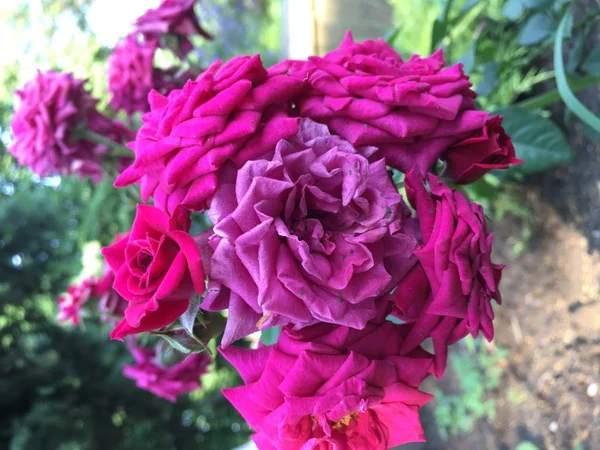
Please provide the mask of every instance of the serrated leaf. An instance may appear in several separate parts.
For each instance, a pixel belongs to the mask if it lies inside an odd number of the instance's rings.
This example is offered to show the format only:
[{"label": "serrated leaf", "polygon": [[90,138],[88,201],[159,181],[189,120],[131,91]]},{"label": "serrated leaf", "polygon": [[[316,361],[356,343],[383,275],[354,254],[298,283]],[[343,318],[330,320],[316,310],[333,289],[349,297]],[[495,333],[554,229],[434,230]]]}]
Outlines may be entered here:
[{"label": "serrated leaf", "polygon": [[547,170],[559,164],[571,161],[573,157],[572,152],[561,130],[551,121],[533,112],[512,107],[499,110],[498,114],[504,115],[503,126],[512,139],[516,151],[517,157],[523,160],[524,164],[512,167],[509,172],[513,175],[518,174],[524,175],[535,173]]},{"label": "serrated leaf", "polygon": [[600,47],[597,47],[588,55],[582,65],[582,69],[588,74],[593,76],[600,77]]},{"label": "serrated leaf", "polygon": [[191,353],[198,353],[206,350],[206,347],[196,340],[187,334],[187,330],[179,329],[162,333],[158,332],[150,333],[160,337],[166,341],[176,350],[182,353],[188,354]]},{"label": "serrated leaf", "polygon": [[276,343],[279,335],[280,333],[280,327],[274,327],[261,331],[260,341],[265,345],[268,346],[272,345]]},{"label": "serrated leaf", "polygon": [[504,6],[502,12],[505,17],[511,20],[515,20],[520,17],[523,13],[525,8],[521,0],[508,0]]},{"label": "serrated leaf", "polygon": [[540,42],[551,35],[553,31],[553,23],[550,17],[542,13],[537,13],[530,17],[521,29],[518,41],[520,45],[532,45]]},{"label": "serrated leaf", "polygon": [[196,319],[203,298],[204,297],[196,294],[190,298],[189,303],[188,309],[180,317],[180,321],[183,327],[188,333],[192,337],[194,337],[193,330]]}]

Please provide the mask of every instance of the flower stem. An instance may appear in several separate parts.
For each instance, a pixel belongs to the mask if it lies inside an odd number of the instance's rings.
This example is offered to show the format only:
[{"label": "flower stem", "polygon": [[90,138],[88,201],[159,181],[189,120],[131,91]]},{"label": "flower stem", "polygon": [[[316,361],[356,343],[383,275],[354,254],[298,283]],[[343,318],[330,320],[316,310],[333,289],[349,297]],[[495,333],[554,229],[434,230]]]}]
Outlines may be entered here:
[{"label": "flower stem", "polygon": [[133,157],[134,153],[130,149],[123,145],[90,130],[85,130],[81,132],[80,136],[85,139],[104,145],[111,149],[113,153],[112,156],[116,156]]}]

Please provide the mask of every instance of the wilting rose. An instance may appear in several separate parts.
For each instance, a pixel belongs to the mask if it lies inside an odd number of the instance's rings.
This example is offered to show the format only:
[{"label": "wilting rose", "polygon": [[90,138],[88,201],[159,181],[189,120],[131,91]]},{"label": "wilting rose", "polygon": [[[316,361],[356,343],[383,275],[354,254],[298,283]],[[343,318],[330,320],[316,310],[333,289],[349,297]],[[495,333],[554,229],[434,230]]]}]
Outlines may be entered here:
[{"label": "wilting rose", "polygon": [[145,112],[149,109],[148,94],[154,86],[155,70],[153,65],[154,55],[158,44],[157,40],[141,41],[136,34],[130,34],[121,42],[117,44],[107,61],[108,67],[108,89],[111,94],[110,105],[114,110],[123,110],[130,116],[137,112]]},{"label": "wilting rose", "polygon": [[415,253],[420,261],[400,283],[394,294],[398,315],[406,320],[415,322],[403,345],[403,351],[410,351],[422,343],[428,336],[432,338],[436,355],[436,375],[441,377],[445,367],[447,355],[447,346],[470,334],[477,337],[480,331],[488,341],[493,338],[493,312],[491,298],[501,304],[501,297],[498,288],[503,266],[491,263],[492,233],[487,232],[486,222],[482,206],[468,201],[459,191],[453,191],[432,174],[427,177],[431,191],[427,191],[422,181],[415,172],[410,172],[405,179],[407,194],[411,204],[417,212],[422,236],[422,245]]},{"label": "wilting rose", "polygon": [[429,401],[431,396],[417,389],[429,372],[432,360],[431,355],[420,348],[401,356],[400,349],[410,325],[399,325],[385,321],[384,308],[380,308],[380,314],[362,330],[327,324],[318,324],[296,332],[285,326],[275,345],[252,350],[230,346],[220,352],[241,374],[246,386],[223,389],[224,395],[238,410],[256,432],[252,437],[259,449],[297,450],[304,449],[330,449],[381,450],[405,443],[425,441],[419,418],[419,408]]},{"label": "wilting rose", "polygon": [[180,396],[196,390],[202,386],[200,376],[208,372],[207,366],[212,362],[210,356],[206,353],[197,353],[186,356],[183,360],[167,365],[159,360],[160,347],[153,349],[138,347],[131,347],[130,350],[135,360],[135,365],[125,365],[123,369],[123,375],[136,381],[138,387],[173,402]]},{"label": "wilting rose", "polygon": [[289,323],[302,327],[321,321],[362,328],[376,313],[376,299],[389,291],[414,264],[415,239],[402,232],[402,216],[408,212],[382,160],[370,164],[366,157],[374,148],[356,148],[339,137],[330,135],[326,127],[306,119],[302,121],[298,135],[278,143],[272,160],[250,160],[238,172],[232,167],[224,175],[209,211],[215,233],[209,240],[214,252],[210,264],[210,280],[226,286],[205,298],[202,307],[209,310],[230,309],[223,342],[224,346],[256,330]]},{"label": "wilting rose", "polygon": [[126,237],[103,249],[102,253],[115,274],[114,288],[128,303],[125,313],[125,318],[111,331],[111,338],[121,340],[128,335],[157,329],[169,325],[185,312],[189,304],[189,298],[194,294],[203,294],[205,289],[204,272],[199,248],[192,237],[188,233],[191,223],[188,213],[179,208],[172,217],[157,208],[146,205],[138,205],[136,217],[131,231]]},{"label": "wilting rose", "polygon": [[91,277],[76,285],[70,285],[68,288],[67,293],[58,297],[58,303],[59,313],[57,319],[61,322],[70,322],[75,325],[80,323],[80,317],[81,309],[90,299],[95,294],[95,290],[98,282],[95,278]]},{"label": "wilting rose", "polygon": [[442,159],[446,160],[447,164],[446,174],[454,181],[461,184],[472,183],[489,171],[495,169],[507,169],[511,165],[523,163],[520,159],[516,159],[515,149],[510,138],[502,126],[502,116],[491,116],[482,129],[476,131],[471,135],[453,145],[442,155]]},{"label": "wilting rose", "polygon": [[304,68],[292,67],[294,76],[307,77],[310,88],[309,92],[295,99],[301,117],[306,117],[329,126],[332,131],[356,145],[375,145],[381,150],[374,157],[385,156],[387,164],[404,172],[414,168],[424,173],[429,170],[441,154],[465,135],[481,129],[489,116],[487,112],[473,110],[475,93],[470,89],[471,83],[463,72],[461,63],[446,68],[443,55],[440,49],[431,56],[423,58],[416,54],[406,61],[393,49],[381,39],[359,43],[354,42],[349,32],[339,48],[322,57],[312,56]]},{"label": "wilting rose", "polygon": [[288,101],[303,85],[302,81],[284,74],[267,72],[263,67],[259,55],[249,57],[237,57],[225,64],[217,62],[212,65],[194,81],[188,81],[182,90],[173,90],[165,97],[153,91],[149,96],[151,111],[142,117],[144,124],[138,134],[135,144],[136,161],[121,174],[114,185],[120,187],[140,181],[144,201],[153,196],[156,205],[170,213],[180,204],[191,210],[204,210],[216,187],[218,170],[229,158],[239,165],[250,159],[273,150],[278,140],[296,134],[298,127],[298,119],[290,118],[287,113]]},{"label": "wilting rose", "polygon": [[8,150],[14,155],[18,163],[28,167],[40,176],[46,176],[52,174],[90,176],[97,179],[103,175],[99,159],[111,151],[107,146],[91,140],[83,135],[86,130],[117,142],[122,142],[131,136],[131,132],[122,123],[108,119],[96,109],[97,102],[84,87],[85,80],[76,79],[71,73],[45,72],[38,71],[37,76],[16,93],[19,99],[11,123],[14,139]]},{"label": "wilting rose", "polygon": [[162,46],[167,46],[166,38],[169,34],[173,36],[178,40],[176,51],[179,56],[183,58],[194,48],[189,37],[195,35],[200,35],[207,39],[212,40],[212,36],[202,28],[194,11],[194,7],[197,0],[163,0],[157,8],[150,9],[137,19],[134,25],[136,31],[142,33],[146,39],[160,39]]}]

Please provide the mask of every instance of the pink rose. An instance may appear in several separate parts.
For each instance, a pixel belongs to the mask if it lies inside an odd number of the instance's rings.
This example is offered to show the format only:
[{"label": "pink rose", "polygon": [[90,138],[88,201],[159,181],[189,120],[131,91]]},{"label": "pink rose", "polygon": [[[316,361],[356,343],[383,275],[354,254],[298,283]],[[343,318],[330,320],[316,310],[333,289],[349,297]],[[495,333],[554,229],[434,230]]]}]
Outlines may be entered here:
[{"label": "pink rose", "polygon": [[432,396],[417,390],[423,379],[427,377],[431,364],[431,355],[420,348],[402,356],[399,352],[410,325],[398,325],[385,320],[385,308],[380,308],[380,315],[362,330],[327,324],[319,324],[297,331],[285,326],[275,345],[252,350],[232,346],[219,351],[240,373],[246,385],[240,387],[224,389],[223,393],[256,432],[252,437],[260,450],[283,449],[287,450],[328,449],[382,450],[409,442],[425,441],[419,418],[419,408],[430,400]]},{"label": "pink rose", "polygon": [[154,55],[158,44],[156,40],[141,42],[135,34],[130,34],[121,42],[117,44],[107,61],[108,67],[108,89],[111,94],[110,105],[114,110],[123,110],[130,116],[137,112],[144,112],[149,109],[148,94],[154,85],[155,71],[153,65]]},{"label": "pink rose", "polygon": [[301,327],[320,322],[335,323],[361,329],[376,314],[376,298],[390,291],[415,263],[416,239],[403,233],[403,217],[408,211],[387,171],[384,159],[370,164],[367,158],[374,148],[357,149],[339,137],[331,135],[326,126],[304,119],[296,136],[279,142],[272,160],[250,160],[238,172],[232,167],[224,173],[209,212],[215,230],[209,242],[214,251],[210,264],[210,281],[225,285],[221,290],[216,286],[201,306],[209,310],[230,309],[223,342],[224,346],[256,330],[291,323]]},{"label": "pink rose", "polygon": [[444,58],[441,50],[426,58],[415,55],[406,61],[393,49],[381,39],[356,43],[349,32],[339,48],[321,57],[313,56],[303,71],[293,66],[295,76],[307,77],[311,88],[307,94],[300,96],[295,100],[301,117],[306,117],[329,126],[332,131],[355,145],[375,145],[381,150],[375,157],[385,157],[388,165],[404,172],[414,168],[424,173],[430,169],[441,154],[464,135],[482,129],[489,115],[485,112],[473,110],[475,93],[470,89],[471,85],[460,64],[444,68]]},{"label": "pink rose", "polygon": [[67,293],[58,297],[58,303],[59,313],[57,319],[61,322],[71,322],[74,326],[80,323],[80,317],[81,309],[90,299],[94,295],[97,284],[97,280],[91,276],[78,285],[72,285],[68,287]]},{"label": "pink rose", "polygon": [[398,316],[405,320],[415,322],[402,347],[404,353],[418,347],[428,336],[432,338],[435,351],[435,374],[440,378],[446,365],[447,346],[470,334],[477,338],[480,331],[490,341],[494,334],[492,321],[494,317],[491,299],[495,299],[499,305],[502,300],[498,288],[503,266],[491,263],[492,233],[487,232],[485,215],[481,206],[470,202],[459,191],[453,191],[430,173],[427,178],[432,193],[427,191],[420,178],[415,172],[409,172],[404,180],[409,201],[417,212],[422,236],[422,245],[415,253],[420,261],[400,283],[394,294]]},{"label": "pink rose", "polygon": [[270,73],[263,67],[259,55],[251,57],[237,57],[225,64],[217,62],[212,65],[194,81],[188,81],[182,90],[174,90],[166,97],[152,91],[149,97],[151,111],[142,117],[144,124],[138,134],[135,144],[136,159],[133,165],[123,172],[114,185],[121,187],[140,181],[144,201],[153,196],[156,205],[170,213],[180,204],[191,210],[204,210],[216,188],[217,172],[226,161],[231,159],[239,166],[248,160],[273,150],[278,140],[296,134],[298,127],[298,119],[288,117],[288,100],[304,86],[302,81],[284,74]]},{"label": "pink rose", "polygon": [[491,116],[482,129],[476,131],[471,135],[453,145],[442,155],[442,159],[446,160],[447,164],[446,174],[457,183],[464,184],[471,183],[482,177],[487,172],[494,169],[508,169],[510,165],[523,163],[520,159],[516,159],[515,149],[510,138],[502,126],[502,116]]},{"label": "pink rose", "polygon": [[185,312],[189,304],[189,298],[194,294],[203,294],[205,290],[204,272],[199,248],[192,237],[188,234],[191,224],[188,212],[178,209],[172,217],[157,208],[146,205],[137,205],[137,213],[131,231],[126,237],[103,249],[102,253],[115,274],[114,288],[128,303],[124,318],[111,333],[111,338],[121,340],[128,335],[158,329],[169,325]]},{"label": "pink rose", "polygon": [[138,387],[175,403],[178,396],[194,391],[202,386],[200,376],[208,372],[208,366],[212,360],[207,353],[198,353],[187,356],[181,361],[167,365],[157,359],[160,352],[158,347],[154,350],[141,347],[131,347],[130,349],[135,361],[135,365],[125,365],[123,369],[123,375],[136,381]]},{"label": "pink rose", "polygon": [[96,109],[97,102],[84,87],[85,80],[75,79],[71,73],[45,72],[38,71],[36,78],[26,83],[23,89],[15,91],[19,99],[11,124],[15,139],[8,150],[14,155],[18,163],[26,166],[39,175],[44,177],[50,174],[92,176],[95,180],[103,176],[100,159],[110,151],[108,147],[88,139],[81,134],[87,130],[121,143],[130,137],[131,133],[122,123],[108,119]]},{"label": "pink rose", "polygon": [[194,11],[196,0],[163,0],[160,4],[158,8],[150,9],[137,19],[134,25],[136,31],[142,33],[146,39],[160,39],[163,46],[167,46],[165,40],[166,35],[174,35],[178,41],[176,52],[182,58],[186,56],[194,47],[188,37],[198,34],[202,36],[206,39],[212,40],[212,36],[202,28]]}]

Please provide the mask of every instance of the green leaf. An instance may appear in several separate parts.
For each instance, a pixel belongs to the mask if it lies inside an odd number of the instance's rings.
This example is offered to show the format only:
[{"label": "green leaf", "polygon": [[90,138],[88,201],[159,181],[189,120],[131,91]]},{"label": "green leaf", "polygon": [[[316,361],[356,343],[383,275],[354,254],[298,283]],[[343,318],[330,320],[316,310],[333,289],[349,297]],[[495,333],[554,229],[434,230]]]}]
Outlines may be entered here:
[{"label": "green leaf", "polygon": [[465,13],[478,4],[482,0],[467,0],[463,5],[461,9],[461,14],[463,14]]},{"label": "green leaf", "polygon": [[532,9],[540,7],[549,2],[548,0],[521,0],[523,4],[526,8],[532,8]]},{"label": "green leaf", "polygon": [[529,441],[524,441],[520,443],[519,443],[516,448],[515,450],[539,450],[539,448],[535,445]]},{"label": "green leaf", "polygon": [[588,74],[596,77],[600,77],[600,47],[597,47],[589,54],[582,65],[582,69]]},{"label": "green leaf", "polygon": [[484,96],[488,95],[492,93],[497,83],[498,79],[498,64],[495,62],[490,62],[484,65],[484,76],[482,80],[477,84],[476,92],[480,95]]},{"label": "green leaf", "polygon": [[465,73],[470,73],[474,67],[475,61],[475,42],[473,42],[467,50],[465,54],[457,61],[463,63],[463,69]]},{"label": "green leaf", "polygon": [[393,46],[395,41],[398,37],[401,30],[400,26],[388,31],[384,36],[383,38],[385,42],[391,46]]},{"label": "green leaf", "polygon": [[202,301],[204,297],[199,295],[193,295],[189,301],[189,305],[186,311],[180,317],[180,321],[184,329],[191,337],[195,338],[194,331],[194,326],[199,309]]},{"label": "green leaf", "polygon": [[571,150],[561,130],[551,121],[542,117],[536,113],[512,107],[499,110],[498,114],[504,115],[503,126],[512,139],[518,157],[523,160],[524,164],[512,167],[509,173],[523,175],[535,173],[547,170],[559,164],[571,161],[573,157]]},{"label": "green leaf", "polygon": [[445,26],[441,20],[436,19],[433,24],[432,32],[431,45],[431,52],[435,51],[438,46],[439,42],[443,39],[445,32]]},{"label": "green leaf", "polygon": [[280,327],[273,327],[275,328],[271,328],[264,330],[261,331],[261,335],[260,339],[263,344],[267,346],[268,346],[272,345],[276,343],[280,332]]},{"label": "green leaf", "polygon": [[508,0],[504,6],[502,13],[507,18],[511,20],[515,20],[519,18],[523,13],[525,8],[521,0]]},{"label": "green leaf", "polygon": [[169,343],[175,350],[185,354],[198,353],[206,350],[206,347],[196,340],[187,334],[187,331],[183,329],[179,329],[175,330],[171,330],[167,332],[153,332],[149,333],[159,336]]},{"label": "green leaf", "polygon": [[557,88],[561,97],[568,108],[585,123],[597,131],[600,131],[600,118],[594,115],[586,106],[581,103],[573,93],[568,83],[563,60],[563,52],[562,48],[564,33],[573,19],[569,9],[563,17],[556,32],[556,37],[554,47],[554,64]]},{"label": "green leaf", "polygon": [[553,30],[553,23],[550,17],[542,13],[536,13],[527,20],[521,30],[518,41],[522,45],[530,45],[538,43],[550,36]]}]

